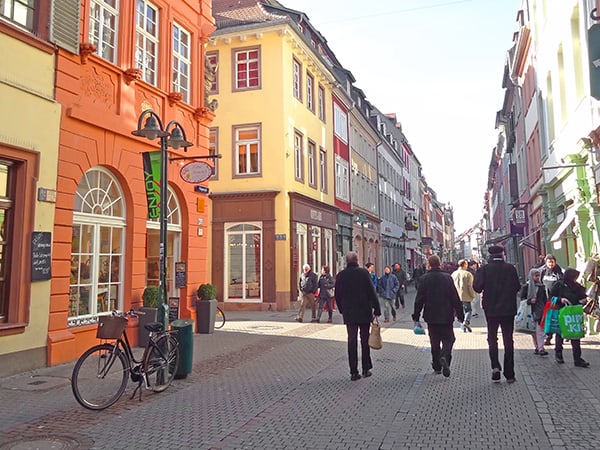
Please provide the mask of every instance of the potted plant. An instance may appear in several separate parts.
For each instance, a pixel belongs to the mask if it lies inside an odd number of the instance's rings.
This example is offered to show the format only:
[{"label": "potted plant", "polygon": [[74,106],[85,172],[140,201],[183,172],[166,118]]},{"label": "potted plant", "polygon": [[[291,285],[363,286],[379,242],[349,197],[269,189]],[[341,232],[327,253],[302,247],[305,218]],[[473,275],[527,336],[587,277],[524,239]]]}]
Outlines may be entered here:
[{"label": "potted plant", "polygon": [[218,301],[216,300],[217,291],[215,286],[209,283],[203,283],[198,288],[197,293],[198,299],[196,302],[196,313],[197,333],[213,333]]},{"label": "potted plant", "polygon": [[144,314],[140,314],[138,318],[138,345],[141,347],[146,347],[149,339],[149,333],[144,327],[146,324],[157,321],[158,315],[158,309],[161,305],[160,290],[158,286],[147,286],[144,290],[142,295],[143,305],[139,310]]}]

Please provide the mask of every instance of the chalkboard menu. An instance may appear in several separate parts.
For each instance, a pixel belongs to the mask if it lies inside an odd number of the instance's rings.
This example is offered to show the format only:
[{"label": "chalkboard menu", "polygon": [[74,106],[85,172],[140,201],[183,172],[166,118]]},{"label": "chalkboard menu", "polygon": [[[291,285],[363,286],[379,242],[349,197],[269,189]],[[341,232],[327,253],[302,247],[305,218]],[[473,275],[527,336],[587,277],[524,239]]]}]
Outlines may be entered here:
[{"label": "chalkboard menu", "polygon": [[51,279],[51,232],[32,232],[31,247],[31,281],[42,281]]},{"label": "chalkboard menu", "polygon": [[187,285],[187,277],[186,262],[175,262],[175,282],[176,288],[185,288]]},{"label": "chalkboard menu", "polygon": [[169,297],[169,309],[168,313],[169,317],[169,322],[173,322],[179,318],[179,298],[177,297]]}]

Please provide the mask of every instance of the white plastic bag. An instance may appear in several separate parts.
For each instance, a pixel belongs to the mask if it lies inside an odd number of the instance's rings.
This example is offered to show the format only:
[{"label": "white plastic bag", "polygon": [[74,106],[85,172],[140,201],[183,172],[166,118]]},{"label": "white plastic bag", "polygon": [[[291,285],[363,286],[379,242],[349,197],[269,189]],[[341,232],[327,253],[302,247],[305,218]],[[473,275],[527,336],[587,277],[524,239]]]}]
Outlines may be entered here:
[{"label": "white plastic bag", "polygon": [[527,300],[522,300],[520,303],[517,314],[515,317],[515,331],[518,331],[528,333],[535,333],[537,325],[533,319],[531,305],[527,303]]}]

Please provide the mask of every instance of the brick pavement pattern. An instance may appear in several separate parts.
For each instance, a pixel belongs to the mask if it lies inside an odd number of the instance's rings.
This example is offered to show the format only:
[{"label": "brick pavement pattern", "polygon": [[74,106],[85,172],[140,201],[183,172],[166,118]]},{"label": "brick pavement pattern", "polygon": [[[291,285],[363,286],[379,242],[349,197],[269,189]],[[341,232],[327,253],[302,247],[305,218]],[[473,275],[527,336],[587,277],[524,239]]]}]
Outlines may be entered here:
[{"label": "brick pavement pattern", "polygon": [[450,379],[432,373],[428,337],[413,334],[411,316],[414,289],[407,296],[407,309],[398,311],[399,320],[383,328],[384,349],[372,352],[374,366],[372,378],[350,381],[346,350],[346,332],[338,313],[334,313],[334,324],[295,323],[295,312],[228,312],[226,326],[212,334],[194,335],[194,363],[192,373],[159,395],[145,391],[141,401],[128,399],[134,388],[133,382],[116,405],[102,412],[88,411],[77,404],[71,392],[69,379],[73,364],[39,370],[0,379],[0,449],[120,449],[165,448],[213,449],[508,449],[597,449],[600,441],[600,432],[595,425],[600,410],[598,336],[586,337],[582,342],[584,359],[590,361],[592,369],[573,368],[569,345],[565,349],[565,365],[556,364],[552,356],[534,356],[530,336],[515,333],[517,383],[492,383],[483,316],[472,320],[473,333],[464,333],[457,327]]}]

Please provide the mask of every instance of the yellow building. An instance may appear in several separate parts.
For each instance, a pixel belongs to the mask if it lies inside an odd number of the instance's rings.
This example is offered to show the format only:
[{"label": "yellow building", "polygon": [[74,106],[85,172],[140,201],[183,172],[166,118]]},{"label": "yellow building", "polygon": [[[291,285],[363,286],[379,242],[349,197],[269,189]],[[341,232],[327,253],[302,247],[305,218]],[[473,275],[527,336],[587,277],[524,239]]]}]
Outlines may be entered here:
[{"label": "yellow building", "polygon": [[210,184],[212,204],[212,281],[217,287],[220,300],[237,309],[288,309],[298,295],[298,280],[303,264],[309,263],[318,274],[322,265],[329,265],[334,270],[336,239],[336,208],[334,204],[334,167],[332,90],[335,83],[327,48],[319,33],[310,26],[303,15],[290,10],[247,2],[234,6],[225,1],[214,0],[213,13],[218,27],[207,47],[207,57],[216,70],[210,98],[219,104],[211,133],[212,151],[222,155],[215,168],[215,174]]},{"label": "yellow building", "polygon": [[54,80],[55,66],[54,47],[42,40],[47,32],[47,23],[35,17],[47,18],[41,7],[34,18],[34,10],[27,10],[23,15],[12,17],[4,15],[6,10],[0,12],[0,59],[5,62],[0,65],[0,308],[0,376],[45,365],[50,298],[51,256],[51,235],[54,223],[60,107],[54,100]]}]

